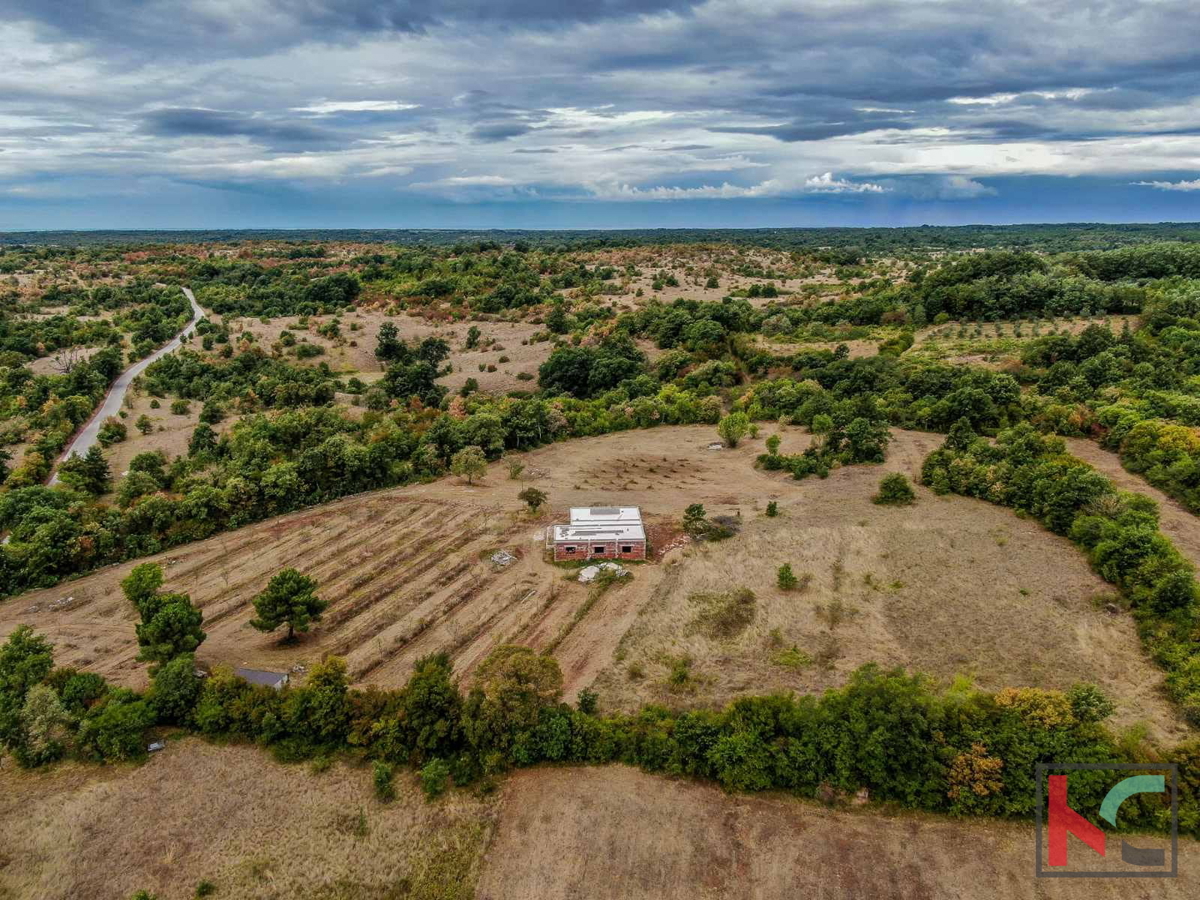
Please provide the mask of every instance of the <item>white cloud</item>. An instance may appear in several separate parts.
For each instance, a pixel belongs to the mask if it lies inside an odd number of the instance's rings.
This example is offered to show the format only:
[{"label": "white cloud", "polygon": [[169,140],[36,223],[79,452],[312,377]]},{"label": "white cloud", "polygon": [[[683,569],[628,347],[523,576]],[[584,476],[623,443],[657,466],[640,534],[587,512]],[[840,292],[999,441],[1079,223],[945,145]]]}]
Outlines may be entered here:
[{"label": "white cloud", "polygon": [[1200,191],[1200,179],[1190,181],[1182,180],[1177,182],[1161,181],[1141,181],[1133,182],[1134,185],[1152,187],[1160,190],[1185,192],[1196,191]]},{"label": "white cloud", "polygon": [[804,183],[805,191],[815,193],[881,193],[886,192],[886,188],[879,184],[869,183],[852,182],[842,179],[835,178],[831,172],[826,172],[820,175],[807,178]]},{"label": "white cloud", "polygon": [[891,189],[875,183],[854,182],[834,177],[830,171],[819,175],[807,177],[798,182],[791,179],[769,179],[754,185],[744,186],[726,183],[691,187],[657,186],[645,188],[623,184],[591,186],[592,196],[598,199],[617,200],[671,200],[752,198],[798,196],[805,194],[882,193]]},{"label": "white cloud", "polygon": [[316,115],[328,115],[340,112],[379,112],[411,110],[419,108],[420,104],[384,100],[382,101],[362,100],[364,101],[326,101],[306,106],[292,107],[293,111],[312,113]]}]

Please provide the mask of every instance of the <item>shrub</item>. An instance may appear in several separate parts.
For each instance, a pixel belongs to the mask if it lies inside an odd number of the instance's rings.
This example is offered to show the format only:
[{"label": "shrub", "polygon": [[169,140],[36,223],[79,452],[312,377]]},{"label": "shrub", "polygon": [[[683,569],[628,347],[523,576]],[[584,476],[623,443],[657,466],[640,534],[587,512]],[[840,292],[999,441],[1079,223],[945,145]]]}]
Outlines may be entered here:
[{"label": "shrub", "polygon": [[590,689],[585,688],[580,691],[577,700],[577,706],[580,712],[590,715],[596,713],[598,708],[598,694]]},{"label": "shrub", "polygon": [[756,610],[756,597],[749,588],[739,588],[723,593],[695,593],[689,596],[689,601],[702,607],[701,611],[689,626],[689,630],[697,631],[710,638],[719,639],[735,637],[747,628],[753,620]]},{"label": "shrub", "polygon": [[510,480],[515,480],[519,479],[525,467],[524,463],[515,459],[510,459],[508,462],[508,476]]},{"label": "shrub", "polygon": [[778,505],[776,501],[769,501],[766,508],[766,515],[769,517],[776,517],[778,514]]},{"label": "shrub", "polygon": [[529,487],[518,493],[518,498],[527,504],[528,508],[533,513],[537,513],[538,509],[547,501],[547,495],[542,491],[533,487]]},{"label": "shrub", "polygon": [[723,417],[718,424],[718,434],[730,448],[735,448],[739,442],[749,431],[750,423],[748,416],[740,411]]},{"label": "shrub", "polygon": [[777,584],[780,589],[789,591],[795,589],[798,585],[798,580],[792,570],[790,564],[785,563],[778,568],[777,575]]},{"label": "shrub", "polygon": [[391,802],[395,797],[395,791],[393,782],[394,774],[394,767],[389,763],[382,761],[375,761],[373,768],[373,781],[374,791],[377,799],[384,803]]},{"label": "shrub", "polygon": [[907,477],[901,473],[894,473],[884,477],[881,481],[878,494],[871,501],[880,505],[911,505],[915,500],[915,494]]},{"label": "shrub", "polygon": [[420,782],[427,799],[433,800],[442,795],[448,788],[450,776],[450,767],[445,761],[439,758],[433,758],[420,771]]},{"label": "shrub", "polygon": [[173,415],[186,415],[190,413],[190,403],[185,399],[176,399],[171,403],[170,410]]},{"label": "shrub", "polygon": [[115,418],[111,417],[103,423],[97,434],[97,439],[101,446],[107,447],[119,442],[123,442],[127,437],[127,429],[126,425]]}]

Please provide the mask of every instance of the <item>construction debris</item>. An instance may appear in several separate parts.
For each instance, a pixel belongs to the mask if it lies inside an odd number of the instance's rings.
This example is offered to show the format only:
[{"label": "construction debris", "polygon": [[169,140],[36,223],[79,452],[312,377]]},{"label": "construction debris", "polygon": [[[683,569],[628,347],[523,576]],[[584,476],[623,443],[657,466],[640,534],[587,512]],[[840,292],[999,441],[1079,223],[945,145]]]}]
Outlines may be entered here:
[{"label": "construction debris", "polygon": [[492,563],[501,567],[505,567],[516,561],[517,557],[506,550],[501,549],[493,554],[490,558]]},{"label": "construction debris", "polygon": [[615,577],[624,577],[629,575],[628,570],[618,564],[609,562],[605,562],[597,565],[590,565],[580,570],[578,578],[578,581],[585,584],[590,583],[594,580],[603,572],[610,572]]}]

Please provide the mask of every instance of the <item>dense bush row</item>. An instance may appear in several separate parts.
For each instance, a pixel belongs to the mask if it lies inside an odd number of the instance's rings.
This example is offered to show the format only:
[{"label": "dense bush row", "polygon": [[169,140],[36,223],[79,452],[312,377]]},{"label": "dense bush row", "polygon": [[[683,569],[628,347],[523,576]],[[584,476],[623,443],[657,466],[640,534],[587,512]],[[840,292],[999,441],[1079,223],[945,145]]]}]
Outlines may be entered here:
[{"label": "dense bush row", "polygon": [[1159,530],[1157,505],[1146,496],[1119,492],[1108,479],[1065,451],[1062,439],[1038,434],[1030,425],[1021,425],[1000,434],[994,443],[976,437],[965,421],[952,430],[944,446],[925,459],[921,480],[938,492],[955,492],[1009,506],[1038,518],[1051,531],[1068,537],[1085,550],[1098,575],[1117,586],[1133,611],[1142,638],[1152,656],[1167,672],[1167,687],[1187,720],[1200,726],[1200,643],[1196,630],[1200,594],[1190,565]]},{"label": "dense bush row", "polygon": [[[350,689],[344,663],[334,656],[311,668],[303,685],[276,690],[249,684],[224,667],[201,679],[190,651],[158,666],[145,695],[109,687],[100,677],[52,667],[52,650],[46,641],[22,627],[0,649],[0,743],[25,766],[41,765],[67,754],[106,762],[143,757],[146,729],[155,723],[189,728],[214,738],[255,741],[289,762],[341,753],[422,769],[422,783],[430,794],[500,774],[510,767],[549,763],[629,763],[653,772],[713,780],[732,791],[783,790],[832,802],[865,790],[873,801],[953,814],[1029,817],[1035,809],[1036,763],[1138,761],[1136,750],[1122,749],[1100,724],[1112,707],[1095,688],[1081,684],[1067,693],[1023,687],[990,694],[959,685],[942,693],[922,677],[865,665],[844,686],[819,696],[770,695],[741,698],[722,710],[673,711],[652,705],[633,715],[599,715],[590,693],[576,709],[561,703],[562,677],[555,660],[524,647],[502,646],[481,664],[467,691],[460,690],[445,654],[420,659],[409,682],[400,690]],[[1169,807],[1148,795],[1122,806],[1121,825],[1126,828],[1168,828]],[[1072,779],[1072,806],[1095,811],[1109,786],[1104,773]],[[1181,784],[1180,821],[1183,833],[1200,833],[1200,796],[1190,776]],[[1167,758],[1189,766],[1200,760],[1200,744],[1174,748]]]}]

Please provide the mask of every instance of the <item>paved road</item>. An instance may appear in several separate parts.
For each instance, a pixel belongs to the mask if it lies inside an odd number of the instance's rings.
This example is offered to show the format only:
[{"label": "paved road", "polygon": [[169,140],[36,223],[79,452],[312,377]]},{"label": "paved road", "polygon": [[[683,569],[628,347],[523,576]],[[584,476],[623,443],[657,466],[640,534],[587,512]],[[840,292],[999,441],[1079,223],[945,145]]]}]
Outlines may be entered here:
[{"label": "paved road", "polygon": [[[182,346],[183,338],[191,334],[199,321],[205,314],[194,298],[193,292],[188,287],[182,287],[183,292],[189,301],[193,311],[193,318],[174,339],[150,355],[131,366],[119,376],[112,385],[103,402],[83,429],[79,432],[56,463],[56,467],[75,453],[83,456],[96,441],[99,429],[107,418],[117,415],[121,408],[128,389],[133,380],[152,363]],[[52,485],[59,481],[56,471],[48,483]]]}]

